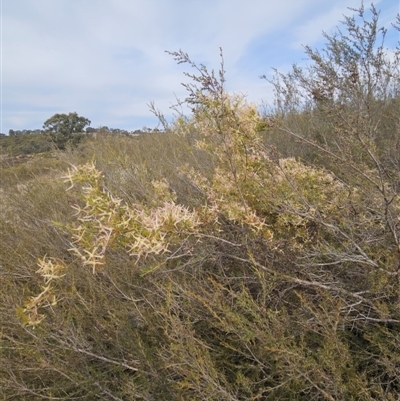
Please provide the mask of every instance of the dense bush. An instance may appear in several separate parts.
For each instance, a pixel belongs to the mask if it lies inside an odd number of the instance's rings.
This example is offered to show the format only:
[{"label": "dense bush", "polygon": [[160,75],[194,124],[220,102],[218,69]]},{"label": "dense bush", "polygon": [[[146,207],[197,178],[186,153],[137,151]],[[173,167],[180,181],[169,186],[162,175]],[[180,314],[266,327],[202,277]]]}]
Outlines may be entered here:
[{"label": "dense bush", "polygon": [[6,136],[0,137],[0,153],[12,156],[32,154],[40,153],[49,151],[52,147],[52,145],[48,138],[43,134],[32,134],[30,135],[24,135]]},{"label": "dense bush", "polygon": [[[194,64],[184,52],[172,53],[178,62],[187,62],[198,71],[191,76],[194,85],[187,85],[192,116],[179,115],[164,133],[143,135],[139,139],[102,137],[58,157],[71,163],[61,178],[42,174],[5,187],[10,205],[1,213],[1,224],[2,338],[0,377],[5,399],[219,400],[397,400],[400,392],[400,241],[400,207],[398,154],[393,151],[393,144],[400,143],[398,104],[399,60],[388,61],[383,48],[375,47],[378,17],[373,7],[371,20],[364,20],[364,10],[359,10],[361,26],[351,18],[346,20],[347,35],[331,37],[325,55],[307,49],[314,63],[307,72],[297,69],[274,80],[278,106],[267,115],[261,115],[256,106],[225,92],[223,64],[218,75]],[[349,66],[358,67],[357,81]],[[317,94],[322,85],[329,93]]]}]

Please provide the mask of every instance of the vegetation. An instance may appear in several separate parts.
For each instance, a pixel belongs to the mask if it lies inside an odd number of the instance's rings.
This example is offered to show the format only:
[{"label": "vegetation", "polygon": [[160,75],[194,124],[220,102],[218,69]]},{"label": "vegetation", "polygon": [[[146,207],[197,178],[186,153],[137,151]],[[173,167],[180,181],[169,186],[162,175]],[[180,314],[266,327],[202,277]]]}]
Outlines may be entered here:
[{"label": "vegetation", "polygon": [[[103,127],[96,128],[88,127],[85,130],[83,125],[64,130],[62,124],[56,125],[53,120],[58,120],[60,115],[55,115],[45,122],[53,121],[51,129],[43,130],[9,130],[9,135],[0,134],[0,155],[3,155],[3,159],[7,158],[12,159],[14,155],[23,158],[23,156],[47,152],[54,149],[65,150],[66,147],[75,147],[85,139],[97,134],[102,135],[106,135],[111,134],[115,136],[120,135],[131,135],[135,136],[150,132],[161,133],[157,128],[153,129],[144,127],[140,130],[138,129],[132,132],[122,129]],[[87,121],[87,119],[81,118]]]},{"label": "vegetation", "polygon": [[1,337],[0,383],[4,399],[33,400],[51,399],[134,400],[398,400],[400,392],[400,173],[399,66],[400,48],[391,59],[378,40],[386,31],[378,29],[378,14],[372,6],[369,19],[362,7],[331,37],[322,53],[306,47],[312,65],[275,76],[276,106],[263,115],[243,97],[225,92],[223,59],[218,73],[197,65],[183,52],[171,53],[178,63],[188,63],[195,70],[187,87],[191,116],[178,114],[169,126],[157,110],[166,132],[144,134],[134,140],[126,136],[101,135],[47,159],[47,168],[25,176],[10,173],[1,185],[5,202],[0,215]]},{"label": "vegetation", "polygon": [[[2,134],[0,136],[0,154],[8,156],[17,156],[48,152],[50,150],[54,148],[65,150],[66,146],[76,146],[84,137],[85,126],[90,125],[90,120],[80,116],[75,112],[67,114],[56,114],[46,120],[43,126],[43,130],[9,130],[9,136]],[[89,132],[95,132],[98,131],[94,129]]]},{"label": "vegetation", "polygon": [[44,135],[40,133],[36,134],[24,135],[16,135],[4,136],[0,137],[0,154],[12,156],[27,155],[27,154],[42,153],[51,150],[52,145],[48,138]]},{"label": "vegetation", "polygon": [[84,117],[79,116],[75,111],[74,113],[64,114],[56,114],[44,122],[43,128],[57,148],[63,150],[68,143],[72,145],[77,145],[82,138],[82,134],[86,126],[90,125],[90,120]]}]

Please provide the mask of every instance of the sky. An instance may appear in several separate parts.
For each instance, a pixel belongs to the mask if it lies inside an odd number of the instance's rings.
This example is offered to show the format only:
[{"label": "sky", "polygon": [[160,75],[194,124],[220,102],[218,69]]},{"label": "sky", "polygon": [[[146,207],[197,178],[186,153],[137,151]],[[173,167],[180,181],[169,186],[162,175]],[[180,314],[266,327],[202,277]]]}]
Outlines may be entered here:
[{"label": "sky", "polygon": [[[151,112],[148,105],[152,102],[169,118],[172,113],[170,107],[179,99],[185,99],[185,90],[180,83],[189,81],[182,73],[191,69],[188,65],[178,65],[166,51],[177,51],[181,49],[194,61],[217,71],[220,63],[219,47],[223,49],[227,91],[245,94],[250,102],[270,104],[273,100],[273,87],[259,76],[273,77],[273,68],[286,73],[293,63],[307,64],[303,45],[321,49],[325,40],[321,32],[333,33],[344,15],[353,15],[348,7],[358,8],[361,0],[86,0],[0,0],[1,12],[1,91],[0,132],[7,134],[9,130],[38,129],[53,114],[75,112],[90,120],[92,127],[106,126],[131,131],[145,127],[157,127],[157,119]],[[380,23],[387,28],[395,19],[400,7],[400,0],[377,0],[373,3],[381,13]],[[396,32],[388,38],[388,46],[394,48],[399,38]]]}]

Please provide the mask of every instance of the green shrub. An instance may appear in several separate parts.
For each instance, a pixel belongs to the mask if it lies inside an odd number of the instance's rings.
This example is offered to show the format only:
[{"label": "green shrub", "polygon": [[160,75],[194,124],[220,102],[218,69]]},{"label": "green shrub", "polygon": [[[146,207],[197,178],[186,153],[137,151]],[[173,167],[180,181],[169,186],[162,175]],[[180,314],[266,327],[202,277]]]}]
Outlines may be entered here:
[{"label": "green shrub", "polygon": [[[286,99],[287,109],[279,109],[268,120],[242,97],[225,93],[223,67],[218,76],[201,66],[193,77],[195,86],[188,86],[192,116],[178,116],[163,134],[148,134],[137,139],[103,136],[57,156],[70,164],[62,179],[45,175],[34,177],[13,192],[9,190],[10,205],[0,216],[3,248],[0,261],[3,284],[1,318],[3,322],[0,379],[5,397],[23,399],[57,399],[190,400],[396,400],[400,391],[400,355],[398,348],[400,327],[399,234],[400,195],[394,183],[388,142],[367,137],[371,126],[361,121],[351,103],[341,107],[341,93],[321,106],[319,98],[310,110],[297,110],[295,99]],[[289,152],[281,156],[271,143],[280,131],[301,142],[302,160]],[[319,140],[313,127],[329,130],[340,115],[346,115],[347,128],[339,128],[336,140]],[[197,67],[184,52],[172,53],[176,60]],[[313,57],[322,71],[328,65]],[[353,30],[352,20],[347,20],[347,27]],[[311,130],[305,122],[315,123]],[[369,94],[366,100],[376,102]]]}]

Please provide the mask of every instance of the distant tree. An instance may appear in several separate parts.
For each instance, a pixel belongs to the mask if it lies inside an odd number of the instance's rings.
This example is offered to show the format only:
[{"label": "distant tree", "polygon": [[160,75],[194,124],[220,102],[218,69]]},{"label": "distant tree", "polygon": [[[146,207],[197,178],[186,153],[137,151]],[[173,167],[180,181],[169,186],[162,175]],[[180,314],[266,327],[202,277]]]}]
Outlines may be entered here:
[{"label": "distant tree", "polygon": [[82,134],[86,126],[90,125],[91,121],[84,117],[79,116],[76,112],[67,114],[56,114],[44,122],[43,128],[56,146],[60,149],[64,149],[68,143],[75,145],[82,139]]},{"label": "distant tree", "polygon": [[86,127],[86,133],[93,133],[97,132],[97,129],[96,129],[92,127],[88,127],[87,129]]}]

